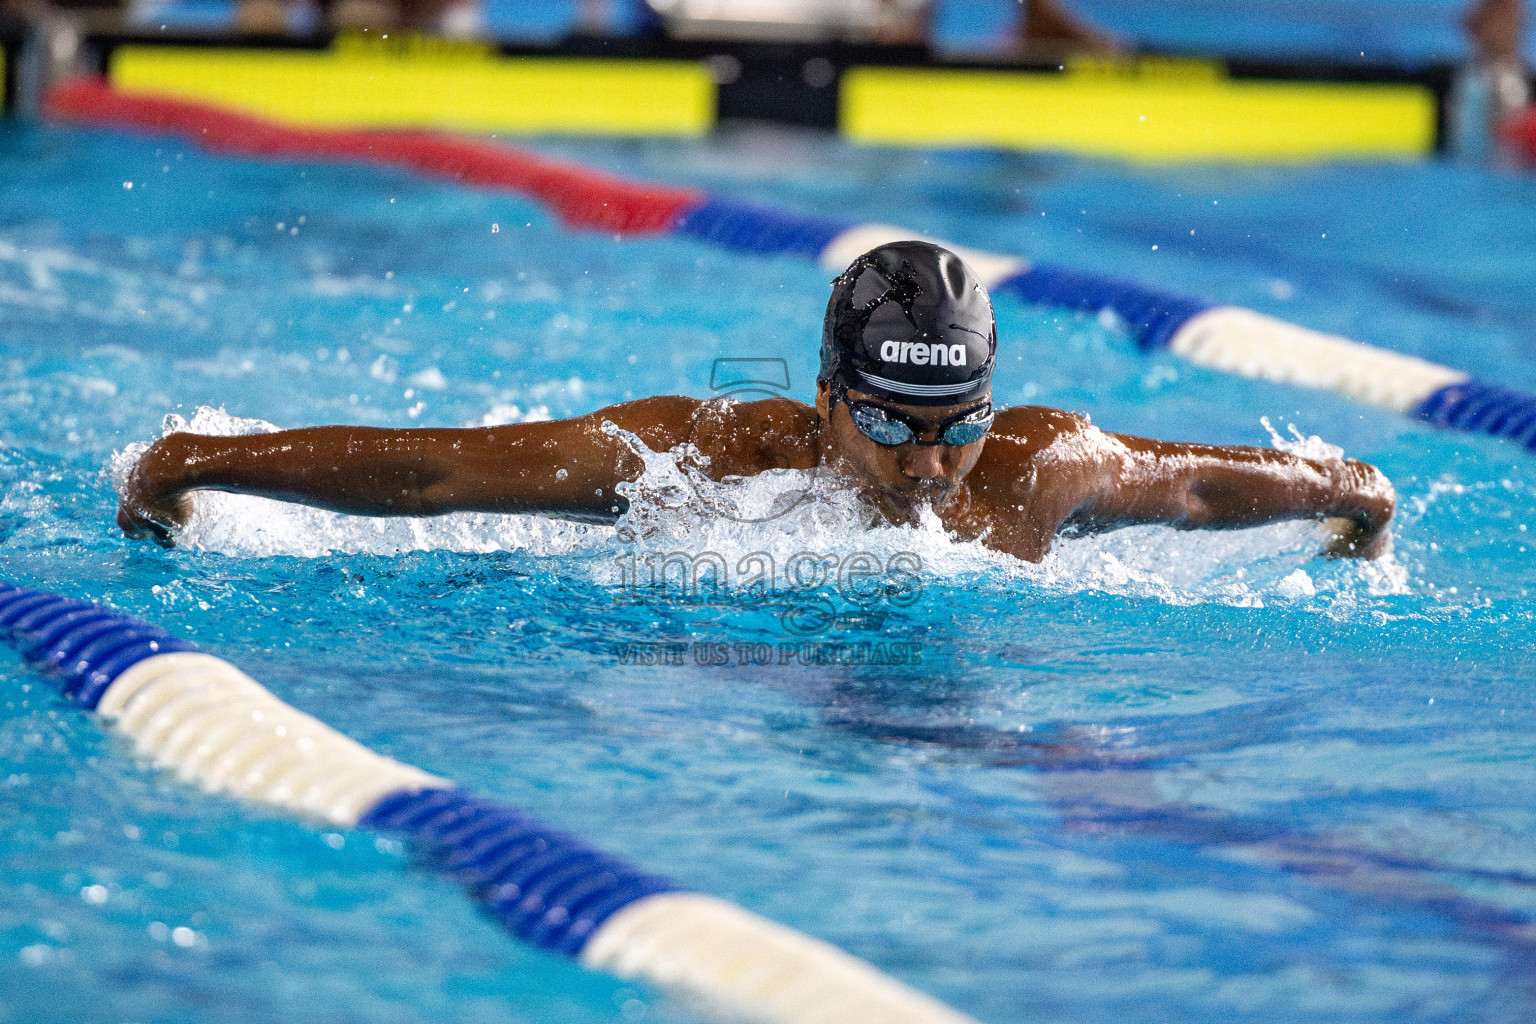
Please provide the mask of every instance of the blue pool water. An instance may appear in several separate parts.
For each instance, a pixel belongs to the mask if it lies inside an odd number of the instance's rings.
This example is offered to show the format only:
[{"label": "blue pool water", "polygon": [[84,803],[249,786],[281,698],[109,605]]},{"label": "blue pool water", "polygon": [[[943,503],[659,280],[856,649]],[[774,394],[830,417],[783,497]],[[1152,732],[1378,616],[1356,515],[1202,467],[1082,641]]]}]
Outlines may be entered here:
[{"label": "blue pool water", "polygon": [[[701,502],[768,502],[796,481],[697,494],[658,456],[633,513],[649,552],[915,555],[924,567],[918,601],[846,616],[821,637],[921,645],[920,665],[623,665],[625,643],[771,644],[796,640],[775,610],[626,592],[616,563],[636,547],[610,532],[490,517],[364,522],[225,497],[203,502],[185,545],[169,552],[116,534],[113,456],[158,435],[167,415],[220,431],[333,422],[454,425],[576,413],[653,391],[707,396],[715,357],[784,358],[794,396],[809,397],[828,275],[806,263],[727,254],[694,242],[565,233],[533,204],[372,168],[216,159],[160,138],[7,126],[0,138],[0,576],[114,604],[227,656],[285,699],[374,747],[517,805],[670,876],[835,942],[984,1021],[1528,1021],[1536,1010],[1532,595],[1536,462],[1500,441],[1449,434],[1332,396],[1225,377],[1137,351],[1115,325],[999,301],[999,398],[1084,409],[1104,428],[1218,442],[1269,444],[1261,416],[1381,464],[1401,493],[1393,561],[1375,566],[1323,561],[1306,525],[1194,536],[1151,527],[1063,543],[1042,567],[1026,566],[923,529],[855,530],[829,496],[759,526],[702,515]],[[687,1008],[518,945],[394,845],[271,817],[163,778],[8,654],[0,656],[0,1021],[690,1021]],[[1440,165],[1142,169],[1059,158],[860,150],[811,136],[739,132],[705,143],[546,142],[541,148],[621,171],[836,215],[892,221],[977,246],[1121,274],[1452,363],[1511,386],[1536,390],[1536,180]]]}]

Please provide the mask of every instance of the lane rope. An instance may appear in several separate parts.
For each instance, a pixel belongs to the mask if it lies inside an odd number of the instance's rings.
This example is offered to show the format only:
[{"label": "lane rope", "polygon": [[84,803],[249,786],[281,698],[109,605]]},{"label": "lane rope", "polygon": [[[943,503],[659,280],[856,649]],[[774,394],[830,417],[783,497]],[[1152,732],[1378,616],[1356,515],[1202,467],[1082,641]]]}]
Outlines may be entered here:
[{"label": "lane rope", "polygon": [[460,883],[485,911],[519,938],[621,978],[649,981],[724,1020],[795,1024],[967,1024],[976,1022],[830,945],[632,865],[511,807],[466,792],[445,779],[378,754],[284,702],[236,667],[157,627],[97,604],[0,582],[0,630],[35,668],[52,675],[64,695],[132,741],[136,753],[202,789],[338,827],[371,829],[404,839],[429,868]]},{"label": "lane rope", "polygon": [[1536,105],[1531,105],[1508,119],[1501,129],[1501,137],[1515,152],[1517,156],[1529,164],[1536,164]]},{"label": "lane rope", "polygon": [[[62,120],[177,134],[211,150],[248,156],[362,160],[394,165],[472,185],[513,190],[546,203],[566,226],[620,233],[676,233],[737,251],[813,259],[830,272],[839,272],[856,256],[884,242],[927,237],[899,227],[806,216],[764,205],[633,181],[487,141],[423,131],[311,129],[293,127],[199,103],[115,91],[102,80],[78,79],[58,84],[47,96],[45,111]],[[1335,392],[1442,427],[1503,437],[1536,452],[1536,397],[1495,384],[1475,381],[1461,370],[1309,329],[1244,308],[1218,305],[1103,276],[980,251],[929,238],[960,253],[989,288],[1027,302],[1113,317],[1145,351],[1167,350],[1192,363],[1234,375]],[[1510,139],[1536,138],[1536,121],[1510,127]]]}]

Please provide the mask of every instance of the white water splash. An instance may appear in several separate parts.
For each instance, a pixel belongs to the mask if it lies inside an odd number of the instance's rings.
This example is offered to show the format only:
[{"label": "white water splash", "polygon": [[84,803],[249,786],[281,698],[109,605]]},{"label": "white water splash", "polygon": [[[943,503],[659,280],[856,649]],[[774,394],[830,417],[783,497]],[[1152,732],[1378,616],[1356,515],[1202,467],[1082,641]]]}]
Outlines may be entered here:
[{"label": "white water splash", "polygon": [[541,422],[548,421],[552,418],[547,405],[538,405],[525,412],[518,404],[497,403],[479,418],[461,424],[466,427],[484,427],[529,422]]},{"label": "white water splash", "polygon": [[1327,463],[1341,462],[1344,458],[1344,448],[1325,441],[1318,435],[1303,436],[1294,423],[1287,426],[1293,438],[1287,440],[1275,430],[1267,417],[1260,417],[1260,422],[1270,436],[1273,447],[1299,457]]},{"label": "white water splash", "polygon": [[1294,598],[1313,597],[1316,592],[1314,581],[1304,569],[1297,569],[1281,580],[1276,589],[1283,595]]},{"label": "white water splash", "polygon": [[[1406,572],[1394,563],[1352,563],[1317,576],[1322,540],[1317,523],[1291,522],[1235,531],[1183,532],[1160,526],[1137,526],[1099,535],[1060,538],[1042,564],[1030,564],[948,533],[930,510],[909,526],[884,524],[841,480],[822,471],[772,470],[750,477],[708,478],[708,461],[690,444],[659,453],[610,423],[603,429],[632,449],[644,464],[640,477],[617,488],[631,506],[615,527],[575,524],[545,517],[462,513],[428,518],[352,516],[259,498],[215,492],[194,493],[194,514],[177,542],[189,548],[247,557],[284,556],[317,557],[333,553],[397,554],[409,551],[442,550],[472,553],[518,550],[537,556],[569,556],[572,568],[601,584],[617,582],[616,551],[717,553],[728,566],[762,552],[781,564],[801,552],[845,557],[865,551],[883,562],[898,554],[916,555],[927,578],[963,584],[968,580],[1018,581],[1063,592],[1106,592],[1182,605],[1210,602],[1256,608],[1268,603],[1331,602],[1350,590],[1363,597],[1406,592]],[[273,432],[279,427],[202,406],[189,421],[174,415],[166,417],[165,434],[181,430],[223,436]],[[137,443],[114,455],[109,472],[119,488],[147,444]]]}]

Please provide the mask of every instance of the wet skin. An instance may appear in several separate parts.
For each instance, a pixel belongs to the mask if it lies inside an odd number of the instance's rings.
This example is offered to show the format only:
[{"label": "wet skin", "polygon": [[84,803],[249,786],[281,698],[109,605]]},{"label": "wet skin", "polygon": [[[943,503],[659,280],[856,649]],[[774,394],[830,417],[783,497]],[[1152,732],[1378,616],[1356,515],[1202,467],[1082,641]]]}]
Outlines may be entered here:
[{"label": "wet skin", "polygon": [[[614,485],[640,476],[642,460],[601,426],[608,420],[658,451],[691,442],[708,458],[711,477],[748,476],[773,468],[824,469],[846,478],[887,521],[911,523],[925,506],[953,533],[1032,562],[1044,558],[1058,532],[1099,532],[1137,523],[1165,523],[1179,529],[1236,528],[1289,519],[1327,520],[1329,554],[1375,558],[1387,551],[1395,497],[1391,484],[1377,468],[1352,459],[1328,464],[1269,449],[1165,442],[1099,431],[1084,416],[1044,407],[1015,407],[998,412],[990,435],[971,445],[881,445],[862,435],[844,401],[832,402],[824,385],[814,407],[780,397],[748,403],[667,396],[636,400],[567,420],[480,428],[400,429],[328,426],[233,438],[177,433],[157,441],[137,464],[122,493],[117,521],[126,534],[170,545],[190,513],[189,492],[208,489],[259,495],[353,514],[426,516],[458,511],[540,514],[586,522],[612,523],[627,506]],[[936,440],[938,424],[977,406],[973,403],[940,407],[886,404],[931,427],[920,439]],[[849,400],[870,397],[850,389]]]}]

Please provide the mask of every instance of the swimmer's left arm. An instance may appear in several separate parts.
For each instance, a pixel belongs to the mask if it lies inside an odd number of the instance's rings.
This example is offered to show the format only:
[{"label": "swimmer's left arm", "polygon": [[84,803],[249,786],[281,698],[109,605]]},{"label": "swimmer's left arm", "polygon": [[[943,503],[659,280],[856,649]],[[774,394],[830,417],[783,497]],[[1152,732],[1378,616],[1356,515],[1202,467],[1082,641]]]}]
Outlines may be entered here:
[{"label": "swimmer's left arm", "polygon": [[385,429],[355,426],[322,426],[229,438],[175,432],[154,443],[135,465],[120,496],[119,525],[130,537],[149,537],[169,546],[192,512],[187,496],[201,489],[254,495],[352,514],[376,516],[427,516],[459,511],[545,514],[586,522],[613,522],[628,504],[615,492],[618,483],[638,477],[644,465],[628,444],[604,428],[610,421],[657,451],[685,441],[698,401],[665,396],[624,403],[573,419],[480,428]]},{"label": "swimmer's left arm", "polygon": [[1146,522],[1163,522],[1180,529],[1232,529],[1291,519],[1325,519],[1332,535],[1326,549],[1331,556],[1377,558],[1389,550],[1388,526],[1395,509],[1395,491],[1378,468],[1355,459],[1323,462],[1265,448],[1171,443],[1118,434],[1107,436],[1115,443],[1101,448],[1094,483],[1067,522],[1102,528]]}]

